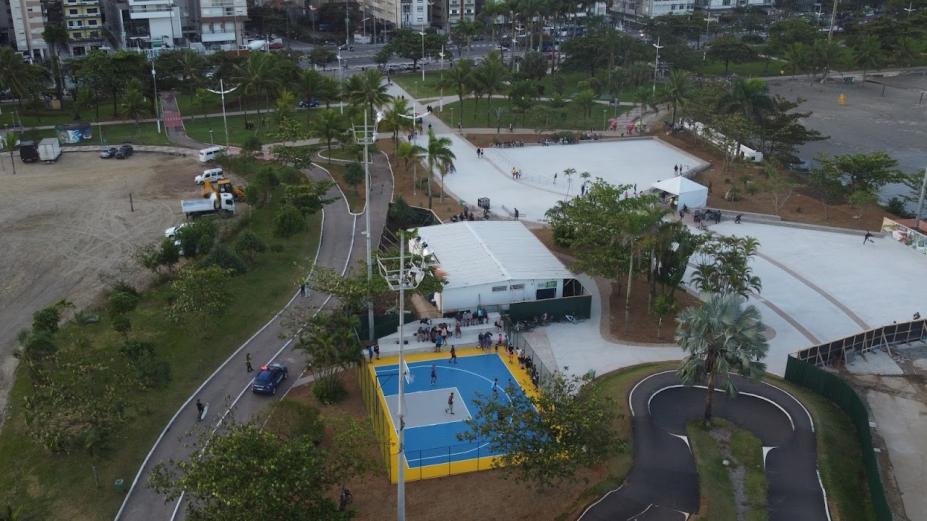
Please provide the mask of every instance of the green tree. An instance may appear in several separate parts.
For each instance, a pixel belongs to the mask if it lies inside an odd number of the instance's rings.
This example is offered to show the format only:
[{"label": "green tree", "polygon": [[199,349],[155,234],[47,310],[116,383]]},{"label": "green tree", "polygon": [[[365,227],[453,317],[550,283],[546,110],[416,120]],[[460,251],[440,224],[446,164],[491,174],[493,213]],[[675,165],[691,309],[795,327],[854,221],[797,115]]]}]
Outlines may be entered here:
[{"label": "green tree", "polygon": [[856,209],[858,213],[856,217],[862,219],[864,215],[865,208],[868,206],[875,205],[878,201],[878,196],[873,192],[865,190],[858,190],[851,193],[848,198],[849,202]]},{"label": "green tree", "polygon": [[131,329],[131,320],[127,316],[123,314],[119,314],[111,317],[111,325],[113,330],[122,335],[124,340],[128,341],[128,334]]},{"label": "green tree", "polygon": [[355,330],[359,322],[356,316],[345,313],[333,312],[316,314],[301,324],[302,328],[296,331],[297,338],[296,349],[303,351],[311,362],[306,368],[315,376],[314,389],[317,397],[326,402],[338,401],[344,393],[340,377],[344,370],[363,361],[360,346]]},{"label": "green tree", "polygon": [[216,240],[218,233],[217,227],[213,221],[208,219],[200,219],[179,229],[176,233],[176,239],[180,244],[180,249],[186,257],[194,257],[208,253],[211,249]]},{"label": "green tree", "polygon": [[432,129],[429,129],[429,139],[426,154],[428,166],[429,180],[428,186],[429,206],[430,210],[432,207],[432,201],[431,180],[436,168],[441,177],[442,188],[441,199],[443,203],[445,193],[444,186],[444,178],[454,167],[454,161],[456,157],[451,148],[452,141],[446,137],[437,137],[434,133]]},{"label": "green tree", "polygon": [[[274,61],[274,55],[267,53],[258,52],[249,54],[247,59],[236,67],[234,81],[238,82],[242,94],[239,98],[240,110],[244,110],[241,106],[244,96],[262,96],[264,100],[264,107],[269,108],[271,95],[276,92],[279,85],[279,80]],[[257,115],[261,114],[260,104]]]},{"label": "green tree", "polygon": [[[210,107],[214,106],[216,99],[216,95],[207,90],[199,87],[195,92],[193,100],[193,104],[197,112],[202,115],[205,115],[208,111]],[[194,118],[195,120],[195,113]]]},{"label": "green tree", "polygon": [[309,59],[311,63],[324,69],[328,64],[334,62],[336,58],[335,54],[330,50],[316,45],[309,53]]},{"label": "green tree", "polygon": [[501,455],[492,465],[505,471],[519,481],[531,482],[539,489],[549,488],[572,479],[578,470],[598,464],[621,449],[624,443],[614,430],[616,408],[613,400],[602,393],[599,386],[592,384],[592,375],[568,377],[559,371],[541,380],[537,393],[528,396],[510,382],[499,396],[480,396],[472,401],[478,411],[467,423],[469,430],[459,435],[461,439],[472,442],[488,443],[490,450]]},{"label": "green tree", "polygon": [[52,57],[52,76],[55,83],[56,95],[59,100],[62,100],[64,87],[61,72],[61,68],[59,50],[67,47],[70,40],[70,34],[63,24],[54,24],[48,23],[45,28],[41,37],[46,43],[51,51]]},{"label": "green tree", "polygon": [[757,254],[759,243],[754,237],[737,237],[712,234],[700,247],[698,251],[699,257],[692,276],[692,282],[702,294],[735,294],[745,298],[754,293],[759,293],[763,287],[759,277],[754,274],[749,262]]},{"label": "green tree", "polygon": [[255,425],[234,424],[211,437],[204,434],[193,449],[197,456],[182,461],[157,464],[149,477],[149,485],[169,501],[176,500],[182,493],[192,500],[185,502],[189,518],[200,520],[252,521],[255,511],[272,512],[281,519],[304,519],[347,520],[352,516],[347,512],[339,512],[336,504],[330,497],[331,488],[337,484],[337,475],[330,474],[326,454],[309,441],[300,437],[283,440]]},{"label": "green tree", "polygon": [[333,187],[333,182],[329,181],[325,181],[313,182],[308,181],[295,184],[284,184],[284,203],[299,210],[302,215],[306,217],[318,212],[325,205],[335,200],[335,198],[327,197],[327,191]]},{"label": "green tree", "polygon": [[409,172],[410,163],[413,165],[412,176],[413,194],[416,184],[416,177],[415,173],[419,159],[427,153],[426,149],[411,142],[404,141],[400,142],[396,150],[396,156],[403,160],[405,173]]},{"label": "green tree", "polygon": [[392,132],[394,142],[398,142],[398,136],[400,132],[413,128],[413,120],[411,119],[411,109],[407,100],[403,98],[393,98],[392,105],[386,113],[384,120],[381,125],[384,129]]},{"label": "green tree", "polygon": [[803,43],[797,42],[793,42],[785,48],[784,57],[787,62],[793,76],[798,75],[807,70],[810,58],[808,49]]},{"label": "green tree", "polygon": [[877,37],[871,34],[867,34],[862,36],[853,47],[855,60],[857,64],[863,68],[863,82],[865,82],[867,69],[878,68],[881,66],[883,59],[881,45]]},{"label": "green tree", "polygon": [[836,204],[843,200],[846,195],[847,191],[842,181],[839,171],[831,168],[823,168],[819,167],[812,170],[809,181],[809,184],[823,204],[825,212],[825,220],[829,220],[829,209],[832,204]]},{"label": "green tree", "polygon": [[229,304],[229,297],[226,286],[231,276],[228,270],[215,266],[202,267],[188,266],[181,270],[178,277],[170,285],[173,301],[170,306],[169,315],[175,322],[187,318],[191,318],[198,321],[210,321]]},{"label": "green tree", "polygon": [[848,193],[863,191],[875,193],[885,185],[889,183],[900,182],[904,177],[903,173],[896,168],[898,162],[884,152],[876,152],[868,154],[856,154],[840,155],[829,158],[819,158],[819,168],[827,172],[830,176],[844,180]]},{"label": "green tree", "polygon": [[305,230],[307,225],[306,219],[301,211],[293,205],[284,205],[276,211],[274,218],[274,235],[283,238],[287,238],[292,236]]},{"label": "green tree", "polygon": [[688,385],[704,383],[707,387],[704,415],[705,425],[711,424],[713,389],[719,388],[734,396],[737,390],[731,374],[735,373],[757,380],[764,375],[766,364],[762,361],[769,349],[758,309],[751,305],[744,307],[745,297],[733,294],[712,294],[708,301],[697,307],[691,307],[682,311],[677,318],[676,341],[687,354],[679,370],[679,374],[683,382]]},{"label": "green tree", "polygon": [[491,112],[493,95],[501,92],[508,76],[508,71],[503,63],[499,53],[495,51],[491,51],[484,59],[482,63],[474,70],[473,77],[474,83],[478,84],[481,92],[487,94],[489,107]]},{"label": "green tree", "polygon": [[358,185],[364,182],[365,176],[363,167],[358,162],[351,162],[345,170],[344,177],[345,182],[351,186],[355,194],[358,195],[358,191],[357,189]]},{"label": "green tree", "polygon": [[369,69],[363,73],[351,76],[345,83],[345,95],[349,102],[358,106],[364,107],[368,114],[369,119],[368,124],[372,125],[375,117],[375,110],[389,102],[391,97],[387,92],[387,87],[379,70],[375,69]]},{"label": "green tree", "polygon": [[671,124],[675,130],[676,117],[678,108],[686,105],[688,102],[692,93],[692,84],[688,73],[679,69],[675,69],[671,71],[665,90],[666,95],[672,106],[672,117]]},{"label": "green tree", "polygon": [[590,89],[585,89],[577,93],[573,98],[573,102],[581,109],[586,122],[587,122],[591,114],[591,110],[595,103],[595,93]]},{"label": "green tree", "polygon": [[443,80],[446,86],[454,89],[458,96],[460,109],[459,114],[459,123],[462,123],[462,112],[464,95],[466,94],[473,80],[474,65],[471,59],[465,58],[458,61],[448,70],[444,72]]},{"label": "green tree", "polygon": [[820,72],[822,75],[821,81],[825,81],[832,69],[845,65],[849,61],[850,57],[846,48],[836,42],[825,39],[817,39],[811,48],[810,57],[810,61],[816,73]]},{"label": "green tree", "polygon": [[717,60],[723,62],[725,67],[724,74],[728,75],[730,63],[744,63],[755,59],[756,53],[750,46],[743,42],[732,36],[725,36],[714,40],[708,44],[708,55]]},{"label": "green tree", "polygon": [[347,130],[347,125],[343,117],[336,111],[329,109],[325,109],[310,123],[310,134],[326,143],[329,164],[331,162],[332,142],[340,142],[345,139]]},{"label": "green tree", "polygon": [[130,85],[124,94],[122,103],[123,113],[134,120],[137,127],[141,117],[147,110],[148,104],[140,90],[137,82],[133,82],[133,85]]},{"label": "green tree", "polygon": [[248,260],[253,263],[258,254],[265,252],[267,249],[267,244],[261,237],[249,229],[241,232],[236,239],[234,248],[237,253]]}]

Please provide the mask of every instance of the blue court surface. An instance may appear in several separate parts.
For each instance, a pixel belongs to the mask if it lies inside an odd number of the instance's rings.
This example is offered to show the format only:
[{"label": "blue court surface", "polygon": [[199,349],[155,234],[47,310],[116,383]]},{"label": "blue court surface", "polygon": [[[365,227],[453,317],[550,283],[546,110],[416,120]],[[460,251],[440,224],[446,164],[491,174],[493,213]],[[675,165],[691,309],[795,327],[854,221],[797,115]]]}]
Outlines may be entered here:
[{"label": "blue court surface", "polygon": [[[479,412],[473,400],[478,397],[485,399],[491,398],[494,379],[498,379],[499,390],[497,395],[499,400],[511,400],[505,389],[511,384],[516,387],[518,393],[524,393],[516,378],[497,354],[458,357],[456,364],[450,364],[447,354],[443,358],[407,363],[414,380],[404,386],[405,446],[409,469],[499,455],[490,449],[487,441],[461,442],[456,434],[469,431],[465,421]],[[376,367],[377,380],[389,408],[394,430],[397,423],[398,393],[398,366],[394,364]],[[453,415],[448,410],[448,396],[452,391],[455,395]],[[437,375],[437,383],[430,383],[433,364]]]}]

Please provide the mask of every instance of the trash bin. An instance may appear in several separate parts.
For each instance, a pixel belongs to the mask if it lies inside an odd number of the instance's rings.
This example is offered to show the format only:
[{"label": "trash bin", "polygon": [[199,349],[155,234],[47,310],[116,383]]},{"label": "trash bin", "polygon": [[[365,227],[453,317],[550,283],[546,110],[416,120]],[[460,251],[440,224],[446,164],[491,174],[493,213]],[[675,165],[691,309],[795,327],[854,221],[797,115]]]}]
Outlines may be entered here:
[{"label": "trash bin", "polygon": [[125,492],[125,483],[123,479],[116,479],[114,483],[114,487],[116,492],[121,494]]},{"label": "trash bin", "polygon": [[487,197],[482,197],[478,198],[478,207],[482,208],[487,210],[490,209],[490,199]]}]

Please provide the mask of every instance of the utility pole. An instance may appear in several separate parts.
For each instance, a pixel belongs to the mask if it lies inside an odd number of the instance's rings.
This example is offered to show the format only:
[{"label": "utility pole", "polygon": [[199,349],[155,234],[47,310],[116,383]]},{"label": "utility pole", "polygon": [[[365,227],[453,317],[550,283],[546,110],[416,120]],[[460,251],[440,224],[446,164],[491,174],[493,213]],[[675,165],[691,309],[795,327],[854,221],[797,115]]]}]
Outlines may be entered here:
[{"label": "utility pole", "polygon": [[653,81],[652,92],[655,96],[655,89],[658,71],[659,65],[659,51],[664,47],[660,45],[660,38],[658,35],[658,40],[656,44],[652,44],[656,49],[655,65],[654,72]]},{"label": "utility pole", "polygon": [[828,42],[832,41],[832,37],[834,30],[836,13],[837,9],[838,0],[833,0],[833,5],[831,19],[830,23],[830,27],[828,31]]},{"label": "utility pole", "polygon": [[349,1],[345,0],[345,23],[346,33],[345,46],[345,50],[347,50],[350,43],[349,15]]},{"label": "utility pole", "polygon": [[[370,200],[371,194],[371,179],[369,169],[369,147],[376,141],[376,128],[381,120],[381,113],[377,113],[375,121],[372,127],[368,126],[368,112],[365,106],[364,113],[364,124],[362,132],[354,131],[356,142],[363,146],[364,153],[363,157],[365,178],[365,196],[366,256],[368,285],[373,278],[371,212]],[[374,317],[373,301],[368,296],[367,306],[368,318],[368,340],[371,345],[375,342]]]},{"label": "utility pole", "polygon": [[156,125],[157,133],[160,134],[161,132],[160,116],[161,114],[160,109],[160,105],[157,86],[156,74],[155,67],[155,63],[152,58],[151,67],[151,74],[153,79],[154,97],[155,107]]},{"label": "utility pole", "polygon": [[914,227],[915,231],[920,231],[919,228],[921,213],[923,210],[924,201],[925,197],[925,192],[927,192],[927,167],[925,170],[919,197],[917,209],[915,214]]}]

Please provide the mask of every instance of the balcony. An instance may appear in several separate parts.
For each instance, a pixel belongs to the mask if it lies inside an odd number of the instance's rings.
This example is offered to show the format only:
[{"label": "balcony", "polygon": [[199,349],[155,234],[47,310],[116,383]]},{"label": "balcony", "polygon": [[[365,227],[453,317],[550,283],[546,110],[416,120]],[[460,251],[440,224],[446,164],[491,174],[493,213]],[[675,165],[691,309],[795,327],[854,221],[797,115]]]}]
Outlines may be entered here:
[{"label": "balcony", "polygon": [[65,14],[64,17],[67,20],[86,19],[91,18],[95,18],[99,19],[103,17],[101,13],[92,13],[80,12],[76,14]]},{"label": "balcony", "polygon": [[99,0],[64,0],[63,5],[66,9],[68,7],[79,6],[99,6],[100,4]]}]

